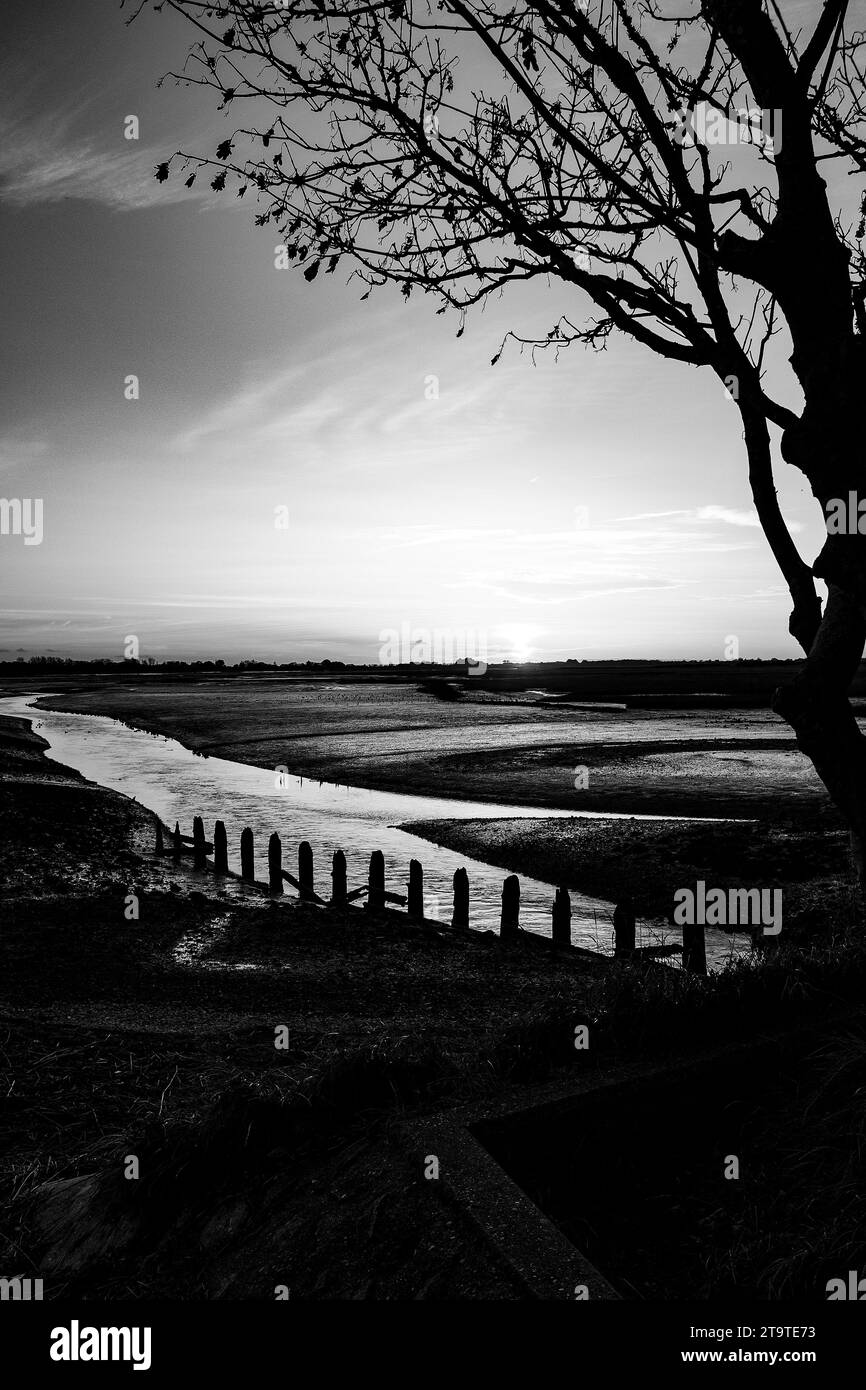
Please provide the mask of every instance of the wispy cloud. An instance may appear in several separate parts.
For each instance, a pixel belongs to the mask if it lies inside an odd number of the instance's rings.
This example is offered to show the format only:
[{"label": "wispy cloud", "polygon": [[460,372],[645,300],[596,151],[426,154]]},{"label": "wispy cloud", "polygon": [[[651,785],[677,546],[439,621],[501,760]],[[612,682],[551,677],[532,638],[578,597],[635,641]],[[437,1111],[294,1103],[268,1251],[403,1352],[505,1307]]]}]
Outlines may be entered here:
[{"label": "wispy cloud", "polygon": [[105,149],[90,136],[78,134],[73,126],[77,103],[70,104],[70,111],[10,112],[11,102],[7,92],[0,114],[0,194],[7,203],[21,207],[74,199],[97,202],[118,210],[129,211],[200,195],[186,189],[180,179],[164,185],[154,178],[155,166],[166,157],[163,150],[123,139],[121,127],[117,132],[123,148]]},{"label": "wispy cloud", "polygon": [[614,584],[603,587],[573,587],[567,592],[542,592],[539,584],[531,583],[522,584],[507,583],[503,585],[479,584],[477,588],[513,602],[540,607],[555,607],[601,597],[642,592],[655,592],[682,588],[687,581],[659,580],[632,584]]},{"label": "wispy cloud", "polygon": [[698,520],[720,521],[733,526],[752,528],[760,528],[760,521],[755,510],[740,510],[717,505],[708,505],[697,509],[696,516]]},{"label": "wispy cloud", "polygon": [[[696,508],[678,509],[656,512],[648,512],[615,518],[619,522],[628,522],[674,518],[680,518],[692,521],[720,522],[730,526],[760,530],[761,522],[755,509],[738,509],[716,504],[710,504]],[[798,533],[804,529],[802,522],[786,521],[790,533]]]},{"label": "wispy cloud", "polygon": [[169,446],[181,453],[188,453],[205,440],[229,435],[242,430],[248,439],[251,431],[260,432],[267,422],[263,418],[272,406],[285,398],[286,393],[304,376],[305,368],[298,367],[274,372],[258,381],[251,380],[235,390],[225,402],[206,411],[199,420],[175,436]]},{"label": "wispy cloud", "polygon": [[472,457],[475,450],[503,439],[513,445],[516,431],[495,407],[496,383],[485,376],[470,384],[449,384],[439,396],[427,395],[427,376],[383,381],[379,355],[372,356],[353,345],[343,350],[330,349],[290,368],[250,362],[242,379],[219,404],[209,408],[170,441],[170,448],[188,455],[206,444],[212,455],[214,450],[236,451],[240,443],[247,455],[292,447],[311,469],[323,462],[346,473],[405,468],[419,460],[429,463],[432,450],[440,467],[447,459]]},{"label": "wispy cloud", "polygon": [[698,599],[702,603],[710,603],[730,605],[735,602],[754,603],[770,602],[776,604],[780,599],[789,604],[791,600],[790,592],[784,584],[772,584],[747,592],[733,591],[720,594],[701,594]]}]

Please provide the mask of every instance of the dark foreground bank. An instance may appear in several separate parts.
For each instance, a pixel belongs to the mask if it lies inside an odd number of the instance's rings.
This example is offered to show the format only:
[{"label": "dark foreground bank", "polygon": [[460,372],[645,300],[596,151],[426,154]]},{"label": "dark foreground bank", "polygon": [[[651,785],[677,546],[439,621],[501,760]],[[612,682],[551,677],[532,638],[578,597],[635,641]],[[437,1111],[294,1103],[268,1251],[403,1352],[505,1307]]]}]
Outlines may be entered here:
[{"label": "dark foreground bank", "polygon": [[[0,830],[2,834],[0,1018],[7,1141],[0,1171],[4,1270],[43,1277],[46,1298],[273,1299],[280,1288],[301,1299],[521,1299],[538,1296],[532,1260],[515,1252],[509,1202],[526,1202],[532,1241],[551,1231],[588,1261],[620,1298],[825,1298],[826,1281],[866,1253],[863,1168],[866,1037],[862,1008],[866,955],[854,934],[828,916],[808,947],[786,947],[711,982],[685,978],[660,966],[598,963],[407,921],[405,915],[272,904],[253,889],[242,902],[224,898],[214,877],[152,857],[153,821],[146,811],[49,763],[25,721],[5,721],[0,729]],[[501,1197],[484,1216],[474,1204],[469,1139],[493,1157]],[[565,1125],[562,1096],[586,1093],[576,1131]],[[725,1178],[724,1159],[733,1152],[742,1162],[737,1181]]]}]

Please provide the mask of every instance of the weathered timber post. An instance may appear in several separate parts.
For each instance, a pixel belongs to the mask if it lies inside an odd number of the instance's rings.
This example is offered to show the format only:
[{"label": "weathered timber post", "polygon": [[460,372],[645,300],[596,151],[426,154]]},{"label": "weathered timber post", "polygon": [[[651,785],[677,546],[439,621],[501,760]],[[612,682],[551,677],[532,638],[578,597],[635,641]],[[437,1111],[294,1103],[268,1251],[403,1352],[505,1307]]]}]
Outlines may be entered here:
[{"label": "weathered timber post", "polygon": [[298,849],[298,879],[302,890],[308,890],[310,894],[314,894],[314,866],[312,849],[308,841],[302,841]]},{"label": "weathered timber post", "polygon": [[613,917],[614,939],[614,952],[615,958],[627,958],[634,955],[636,943],[636,922],[634,910],[631,901],[627,899],[615,906]]},{"label": "weathered timber post", "polygon": [[345,854],[342,850],[338,850],[333,854],[332,871],[332,895],[331,900],[334,905],[342,906],[346,904],[347,896],[347,866]]},{"label": "weathered timber post", "polygon": [[467,870],[462,867],[456,870],[453,877],[453,888],[454,896],[452,922],[453,928],[468,929],[469,925],[469,883]]},{"label": "weathered timber post", "polygon": [[557,888],[552,910],[552,941],[554,946],[571,946],[571,906],[569,893],[565,887]]},{"label": "weathered timber post", "polygon": [[225,826],[223,820],[216,820],[214,827],[213,841],[214,849],[214,868],[216,872],[224,874],[228,872],[228,861],[227,838]]},{"label": "weathered timber post", "polygon": [[409,916],[423,918],[424,914],[423,889],[423,867],[419,860],[411,859],[409,867],[408,896],[407,909]]},{"label": "weathered timber post", "polygon": [[683,968],[686,972],[703,976],[707,976],[705,929],[703,924],[683,924]]},{"label": "weathered timber post", "polygon": [[268,846],[268,864],[269,886],[270,892],[275,895],[282,895],[283,891],[281,856],[281,844],[278,834],[275,832],[270,835]]},{"label": "weathered timber post", "polygon": [[241,860],[241,874],[243,879],[250,882],[255,881],[254,854],[254,841],[252,829],[248,827],[242,831],[240,844]]},{"label": "weathered timber post", "polygon": [[203,822],[201,816],[195,816],[193,823],[193,859],[194,867],[198,869],[206,868],[207,863]]},{"label": "weathered timber post", "polygon": [[182,852],[182,839],[178,821],[176,824],[173,836],[173,858],[180,859]]},{"label": "weathered timber post", "polygon": [[516,936],[519,930],[520,885],[518,876],[512,875],[504,880],[502,892],[501,925],[500,934],[503,939]]},{"label": "weathered timber post", "polygon": [[156,824],[155,841],[155,852],[158,856],[164,854],[164,849],[163,830],[161,821],[158,819]]},{"label": "weathered timber post", "polygon": [[385,873],[385,865],[383,852],[376,850],[371,854],[368,881],[367,907],[371,910],[380,910],[384,907]]}]

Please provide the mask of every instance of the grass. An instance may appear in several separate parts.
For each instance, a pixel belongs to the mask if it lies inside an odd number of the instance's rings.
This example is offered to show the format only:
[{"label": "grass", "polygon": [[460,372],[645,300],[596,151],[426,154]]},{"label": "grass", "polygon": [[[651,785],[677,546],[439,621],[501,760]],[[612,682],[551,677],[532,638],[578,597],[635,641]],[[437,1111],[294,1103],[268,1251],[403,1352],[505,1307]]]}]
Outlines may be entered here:
[{"label": "grass", "polygon": [[[750,1202],[701,1217],[697,1241],[706,1253],[706,1291],[730,1288],[776,1299],[812,1290],[817,1266],[829,1278],[862,1264],[866,1206],[863,1166],[866,1082],[866,1029],[850,1019],[866,984],[866,946],[853,940],[802,950],[781,948],[708,981],[642,964],[625,965],[595,982],[582,1009],[561,1001],[530,1019],[492,1031],[474,1058],[439,1041],[386,1027],[357,1045],[335,1036],[312,1052],[290,1052],[283,1063],[262,1068],[243,1055],[243,1039],[230,1047],[219,1072],[202,1069],[197,1097],[189,1049],[140,1048],[130,1059],[151,1099],[122,1115],[127,1080],[107,1075],[92,1107],[100,1116],[100,1135],[78,1147],[53,1104],[63,1075],[76,1076],[84,1053],[110,1073],[116,1054],[102,1037],[34,1059],[33,1070],[46,1081],[45,1101],[32,1104],[32,1151],[44,1150],[46,1134],[59,1129],[70,1152],[64,1165],[34,1164],[21,1172],[0,1213],[0,1225],[11,1240],[5,1256],[28,1247],[28,1195],[47,1177],[103,1172],[102,1204],[113,1221],[134,1215],[137,1232],[120,1265],[126,1280],[134,1269],[149,1269],[147,1280],[165,1281],[183,1240],[190,1242],[213,1215],[293,1174],[310,1176],[335,1153],[376,1154],[394,1119],[459,1102],[498,1097],[504,1086],[527,1086],[637,1056],[673,1057],[803,1024],[823,1025],[830,1035],[808,1072],[803,1104],[781,1124],[787,1092],[767,1092],[753,1119],[753,1145],[762,1155],[761,1170],[750,1178]],[[168,1114],[157,1100],[172,1084],[185,1088],[185,1108]],[[131,1152],[139,1157],[143,1178],[137,1185],[120,1181],[122,1159]],[[572,1036],[579,1021],[590,1027],[590,1051],[575,1052]],[[631,1225],[628,1238],[641,1245],[640,1225]],[[108,1267],[92,1278],[115,1279]],[[629,1130],[628,1116],[610,1121]]]}]

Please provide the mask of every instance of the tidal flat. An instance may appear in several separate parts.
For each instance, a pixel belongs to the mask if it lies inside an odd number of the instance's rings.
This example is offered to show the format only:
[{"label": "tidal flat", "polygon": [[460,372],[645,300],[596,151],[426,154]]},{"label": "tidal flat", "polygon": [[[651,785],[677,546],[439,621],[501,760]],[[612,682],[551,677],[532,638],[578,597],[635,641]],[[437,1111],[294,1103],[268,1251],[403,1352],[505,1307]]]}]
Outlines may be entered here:
[{"label": "tidal flat", "polygon": [[197,753],[355,786],[464,799],[624,814],[740,817],[814,813],[829,806],[827,795],[808,761],[797,750],[790,730],[768,708],[613,708],[589,703],[577,708],[548,699],[543,691],[497,692],[470,689],[457,701],[441,700],[414,681],[316,679],[255,675],[230,678],[49,681],[44,688],[60,692],[46,703],[49,708],[107,716],[176,739]]},{"label": "tidal flat", "polygon": [[[845,833],[825,790],[785,726],[768,708],[658,708],[562,707],[542,689],[503,692],[469,687],[456,702],[437,698],[419,682],[257,675],[233,677],[83,681],[43,702],[49,708],[103,715],[177,740],[195,752],[332,783],[460,801],[485,801],[502,813],[480,820],[420,817],[402,823],[412,833],[486,863],[606,900],[632,896],[639,914],[658,922],[670,915],[673,889],[708,876],[726,886],[756,884],[785,890],[786,924],[797,933],[820,929],[820,920],[848,921],[853,900]],[[516,806],[592,812],[588,817],[524,821],[508,814]]]}]

